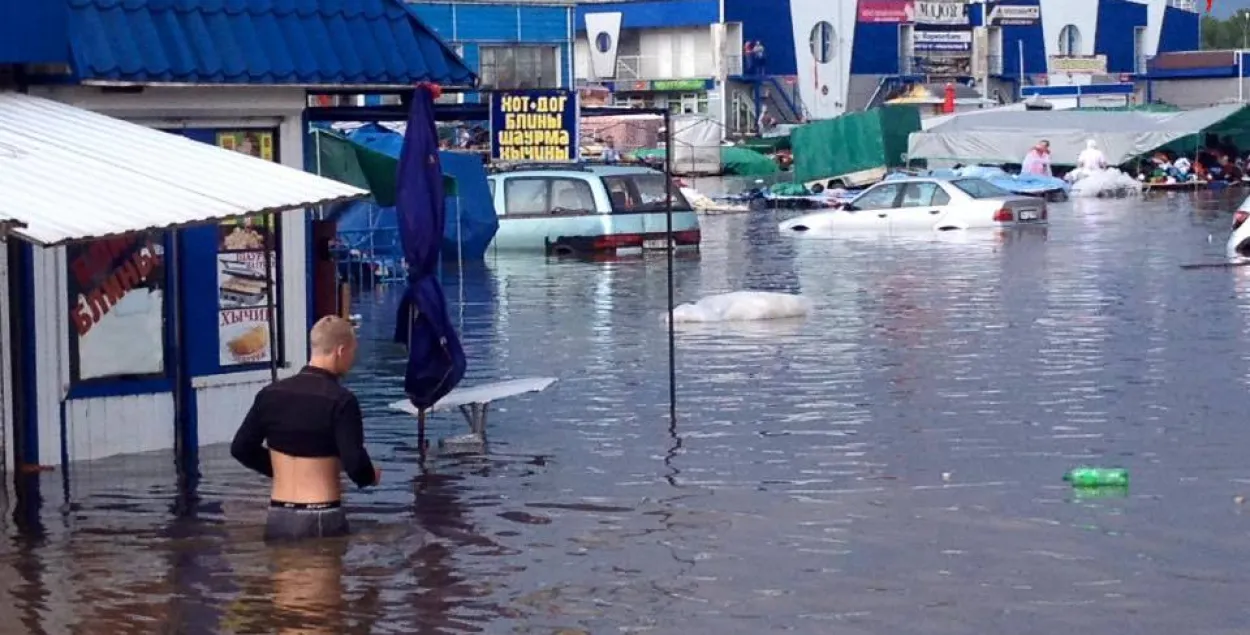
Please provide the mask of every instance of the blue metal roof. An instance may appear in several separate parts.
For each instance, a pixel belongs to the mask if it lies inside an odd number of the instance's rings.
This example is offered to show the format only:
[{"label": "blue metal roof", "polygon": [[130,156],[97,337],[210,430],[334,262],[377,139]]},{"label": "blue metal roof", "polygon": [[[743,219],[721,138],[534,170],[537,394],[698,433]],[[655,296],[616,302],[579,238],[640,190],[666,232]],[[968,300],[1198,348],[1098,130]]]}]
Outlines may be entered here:
[{"label": "blue metal roof", "polygon": [[669,28],[689,26],[707,26],[719,20],[719,10],[717,0],[628,0],[615,2],[578,4],[576,8],[576,32],[585,33],[585,15],[589,13],[616,12],[622,13],[622,29]]},{"label": "blue metal roof", "polygon": [[149,83],[274,84],[307,85],[407,85],[426,80],[448,86],[472,86],[476,78],[459,57],[399,0],[69,0],[70,49],[77,80]]}]

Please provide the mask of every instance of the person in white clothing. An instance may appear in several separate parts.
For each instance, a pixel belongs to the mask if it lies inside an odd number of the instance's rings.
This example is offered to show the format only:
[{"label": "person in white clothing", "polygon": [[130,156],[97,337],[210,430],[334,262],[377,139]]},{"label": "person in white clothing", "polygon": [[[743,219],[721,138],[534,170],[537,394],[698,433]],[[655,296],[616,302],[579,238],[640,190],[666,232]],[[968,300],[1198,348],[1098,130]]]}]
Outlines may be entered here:
[{"label": "person in white clothing", "polygon": [[1081,152],[1077,160],[1077,167],[1087,171],[1093,171],[1106,169],[1108,167],[1106,158],[1103,152],[1097,146],[1095,139],[1088,139],[1086,149]]}]

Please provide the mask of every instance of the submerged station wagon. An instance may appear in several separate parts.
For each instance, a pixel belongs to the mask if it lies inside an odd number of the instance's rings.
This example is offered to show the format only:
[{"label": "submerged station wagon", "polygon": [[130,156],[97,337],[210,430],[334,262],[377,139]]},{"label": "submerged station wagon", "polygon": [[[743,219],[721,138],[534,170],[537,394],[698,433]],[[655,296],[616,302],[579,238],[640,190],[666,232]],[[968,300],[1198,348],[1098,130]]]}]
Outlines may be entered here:
[{"label": "submerged station wagon", "polygon": [[[488,181],[499,225],[492,247],[501,250],[542,250],[549,255],[565,255],[640,249],[663,249],[667,247],[665,175],[661,172],[647,168],[615,166],[570,167],[557,169],[527,169],[491,174]],[[698,216],[674,183],[671,189],[673,215],[673,248],[697,248],[701,238]]]}]

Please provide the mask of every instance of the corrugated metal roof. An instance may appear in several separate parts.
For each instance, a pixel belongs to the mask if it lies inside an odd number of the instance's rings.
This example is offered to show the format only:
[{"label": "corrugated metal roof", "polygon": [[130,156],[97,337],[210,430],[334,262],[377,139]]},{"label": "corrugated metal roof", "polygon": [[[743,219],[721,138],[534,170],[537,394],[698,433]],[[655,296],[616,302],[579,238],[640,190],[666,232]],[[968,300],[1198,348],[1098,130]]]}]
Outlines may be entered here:
[{"label": "corrugated metal roof", "polygon": [[448,86],[472,86],[477,80],[465,64],[438,36],[405,8],[401,0],[70,0],[69,28],[74,67],[79,80],[143,83],[200,83],[322,85],[409,85],[426,80]]},{"label": "corrugated metal roof", "polygon": [[45,246],[148,229],[190,225],[254,213],[283,211],[369,196],[366,191],[279,164],[49,100],[24,94],[0,92],[0,218],[24,223],[26,228],[11,228],[9,232]]}]

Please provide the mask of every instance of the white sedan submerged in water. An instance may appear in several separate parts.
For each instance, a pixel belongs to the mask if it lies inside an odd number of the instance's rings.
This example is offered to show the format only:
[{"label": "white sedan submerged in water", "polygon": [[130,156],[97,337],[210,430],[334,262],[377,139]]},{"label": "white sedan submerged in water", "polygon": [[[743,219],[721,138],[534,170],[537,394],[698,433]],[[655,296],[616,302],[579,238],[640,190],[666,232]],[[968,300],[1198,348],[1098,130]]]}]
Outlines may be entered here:
[{"label": "white sedan submerged in water", "polygon": [[1246,197],[1233,215],[1232,232],[1226,244],[1227,257],[1231,259],[1241,259],[1250,258],[1250,223],[1245,222],[1250,218],[1250,197]]},{"label": "white sedan submerged in water", "polygon": [[812,213],[784,221],[779,225],[782,232],[873,230],[885,232],[899,232],[917,230],[937,231],[1000,228],[1045,224],[1047,220],[1047,204],[1044,199],[1012,194],[982,179],[970,177],[952,178],[917,177],[884,181],[868,189],[840,209]]}]

